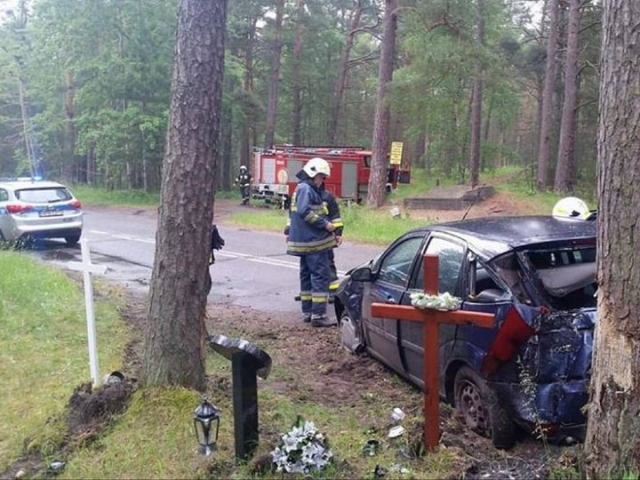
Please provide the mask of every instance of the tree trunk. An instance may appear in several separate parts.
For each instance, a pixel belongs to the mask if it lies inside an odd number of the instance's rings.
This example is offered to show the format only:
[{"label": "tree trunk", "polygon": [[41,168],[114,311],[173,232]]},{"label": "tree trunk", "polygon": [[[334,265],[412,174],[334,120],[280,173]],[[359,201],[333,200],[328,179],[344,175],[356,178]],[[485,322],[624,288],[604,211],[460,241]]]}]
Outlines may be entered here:
[{"label": "tree trunk", "polygon": [[269,90],[267,110],[267,115],[265,131],[265,147],[272,147],[274,143],[275,125],[277,110],[279,87],[280,72],[282,45],[282,35],[284,11],[284,6],[285,0],[278,0],[276,12],[275,29],[275,36],[272,48],[272,65],[271,76],[269,84]]},{"label": "tree trunk", "polygon": [[575,148],[576,126],[577,88],[578,37],[580,22],[580,0],[570,0],[565,72],[564,95],[557,164],[555,175],[554,190],[559,193],[567,193],[573,191],[575,180]]},{"label": "tree trunk", "polygon": [[357,30],[359,26],[362,13],[362,0],[357,0],[357,4],[355,10],[352,14],[349,30],[345,37],[345,41],[341,63],[334,89],[333,108],[329,126],[328,137],[330,146],[336,144],[337,138],[338,123],[341,111],[349,66],[350,54],[353,47],[354,39]]},{"label": "tree trunk", "polygon": [[215,176],[215,162],[218,152],[219,118],[224,60],[224,34],[226,15],[226,0],[181,0],[179,5],[169,125],[167,134],[154,264],[150,292],[150,300],[145,341],[145,380],[148,385],[178,385],[201,390],[205,388],[205,372],[204,367],[206,328],[204,322],[207,298],[210,285],[208,258],[213,211]]},{"label": "tree trunk", "polygon": [[544,85],[542,103],[542,107],[538,153],[537,172],[537,178],[536,183],[538,190],[543,190],[547,188],[548,166],[550,152],[551,132],[553,120],[553,91],[556,74],[556,58],[558,38],[558,30],[559,0],[550,0],[549,7],[550,22],[547,49],[547,56]]},{"label": "tree trunk", "polygon": [[[473,87],[473,96],[471,118],[471,149],[470,153],[471,187],[477,186],[479,182],[480,154],[481,142],[482,112],[483,79],[482,78],[483,72],[481,56],[479,53],[476,62]],[[478,50],[481,50],[484,42],[484,0],[476,0],[477,21],[476,40]]]},{"label": "tree trunk", "polygon": [[[244,118],[241,130],[240,151],[240,165],[249,165],[251,162],[251,145],[256,146],[255,137],[256,137],[255,130],[256,119],[255,110],[245,102]],[[245,57],[244,88],[244,92],[245,98],[249,98],[253,95],[254,81],[254,48],[255,46],[257,18],[252,18],[247,30]]]},{"label": "tree trunk", "polygon": [[292,58],[293,73],[292,84],[293,105],[292,122],[292,136],[294,145],[300,145],[302,137],[301,134],[301,123],[302,113],[301,94],[302,90],[301,79],[301,63],[302,41],[304,25],[303,21],[304,17],[304,0],[298,0],[296,11],[297,16],[296,20],[294,44]]},{"label": "tree trunk", "polygon": [[385,12],[383,36],[381,44],[381,54],[379,63],[378,82],[372,146],[372,166],[368,186],[367,205],[371,207],[379,207],[385,202],[385,186],[387,178],[387,158],[390,110],[387,94],[387,88],[392,79],[397,21],[396,9],[398,0],[385,0]]},{"label": "tree trunk", "polygon": [[637,47],[640,43],[640,3],[636,0],[607,0],[603,5],[603,42],[600,62],[601,70],[599,103],[600,111],[598,146],[598,188],[599,200],[598,223],[598,323],[596,327],[590,402],[588,406],[588,426],[586,444],[586,470],[589,478],[622,478],[635,476],[640,469],[640,345],[640,265],[637,260],[640,237],[640,224],[637,219],[640,208],[640,144],[637,140],[640,130],[637,120],[640,116],[640,70],[638,66]]}]

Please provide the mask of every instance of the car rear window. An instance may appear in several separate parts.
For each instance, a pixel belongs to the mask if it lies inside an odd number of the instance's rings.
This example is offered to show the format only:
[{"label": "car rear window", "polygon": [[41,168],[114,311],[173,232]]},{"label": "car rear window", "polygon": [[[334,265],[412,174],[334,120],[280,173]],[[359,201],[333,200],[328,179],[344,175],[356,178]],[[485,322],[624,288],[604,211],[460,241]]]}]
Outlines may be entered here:
[{"label": "car rear window", "polygon": [[525,255],[535,270],[537,278],[542,285],[550,303],[555,307],[561,309],[571,309],[596,307],[595,293],[597,288],[596,281],[597,268],[596,263],[596,246],[569,246],[558,248],[526,251]]},{"label": "car rear window", "polygon": [[16,190],[16,196],[20,201],[35,203],[49,203],[72,200],[72,196],[66,188],[62,187],[54,187],[50,188],[26,189]]}]

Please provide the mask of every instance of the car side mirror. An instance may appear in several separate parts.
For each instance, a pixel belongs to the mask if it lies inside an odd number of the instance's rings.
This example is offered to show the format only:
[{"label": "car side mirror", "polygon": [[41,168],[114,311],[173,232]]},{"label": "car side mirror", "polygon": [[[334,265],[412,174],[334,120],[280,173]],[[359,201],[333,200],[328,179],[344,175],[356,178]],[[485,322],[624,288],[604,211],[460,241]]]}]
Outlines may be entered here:
[{"label": "car side mirror", "polygon": [[350,275],[353,281],[364,282],[369,282],[373,281],[375,276],[369,266],[365,266],[363,267],[359,267],[353,270]]}]

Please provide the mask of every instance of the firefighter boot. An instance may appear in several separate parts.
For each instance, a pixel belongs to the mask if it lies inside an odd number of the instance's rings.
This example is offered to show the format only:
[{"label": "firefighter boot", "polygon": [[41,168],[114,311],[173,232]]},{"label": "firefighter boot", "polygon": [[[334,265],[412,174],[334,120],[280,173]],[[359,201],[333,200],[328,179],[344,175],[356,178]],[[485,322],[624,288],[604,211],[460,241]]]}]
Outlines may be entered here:
[{"label": "firefighter boot", "polygon": [[304,323],[309,323],[311,322],[312,314],[310,313],[303,313],[303,315],[302,319]]},{"label": "firefighter boot", "polygon": [[311,325],[314,327],[329,327],[334,326],[338,323],[334,320],[329,318],[325,313],[321,315],[312,315],[311,320]]}]

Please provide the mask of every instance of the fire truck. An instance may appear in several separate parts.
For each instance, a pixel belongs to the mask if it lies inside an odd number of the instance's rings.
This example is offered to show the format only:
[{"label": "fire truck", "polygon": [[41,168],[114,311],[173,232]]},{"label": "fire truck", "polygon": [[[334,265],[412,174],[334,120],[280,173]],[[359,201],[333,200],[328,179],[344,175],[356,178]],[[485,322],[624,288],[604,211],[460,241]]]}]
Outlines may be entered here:
[{"label": "fire truck", "polygon": [[[372,152],[361,147],[319,147],[279,145],[269,149],[255,149],[253,156],[253,173],[252,198],[263,200],[267,203],[276,204],[284,208],[288,208],[289,201],[298,183],[296,175],[307,161],[315,157],[321,157],[329,163],[331,168],[331,175],[325,182],[326,188],[339,198],[343,200],[359,202],[366,198],[371,166]],[[396,188],[400,171],[397,165],[389,165],[388,172],[387,192]]]}]

